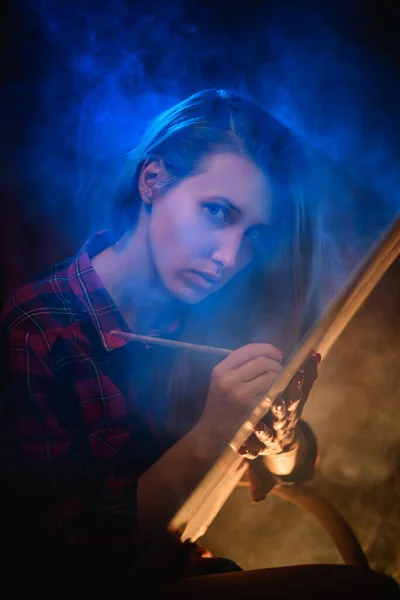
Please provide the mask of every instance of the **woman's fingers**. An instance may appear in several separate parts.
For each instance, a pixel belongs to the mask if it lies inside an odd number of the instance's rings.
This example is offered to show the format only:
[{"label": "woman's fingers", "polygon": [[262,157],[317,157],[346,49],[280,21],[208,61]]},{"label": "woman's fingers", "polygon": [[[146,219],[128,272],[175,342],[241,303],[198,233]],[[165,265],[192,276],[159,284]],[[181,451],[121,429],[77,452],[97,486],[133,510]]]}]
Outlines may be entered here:
[{"label": "woman's fingers", "polygon": [[273,360],[277,362],[281,362],[283,358],[283,354],[275,347],[269,344],[253,343],[244,346],[234,351],[218,364],[216,368],[220,368],[224,370],[234,370],[259,357],[265,357]]},{"label": "woman's fingers", "polygon": [[269,373],[274,373],[278,375],[282,372],[283,368],[279,362],[273,359],[264,356],[260,356],[236,369],[232,373],[232,377],[239,383],[250,382],[261,375]]},{"label": "woman's fingers", "polygon": [[208,431],[211,436],[229,440],[260,401],[260,397],[267,392],[282,370],[280,362],[282,355],[277,349],[268,344],[250,344],[235,351],[213,369],[204,410],[200,421],[202,429]]},{"label": "woman's fingers", "polygon": [[260,374],[251,380],[240,383],[238,382],[236,390],[237,396],[250,401],[251,398],[255,398],[258,402],[264,394],[266,394],[271,386],[277,378],[280,372],[279,370],[274,371],[270,370],[269,372]]}]

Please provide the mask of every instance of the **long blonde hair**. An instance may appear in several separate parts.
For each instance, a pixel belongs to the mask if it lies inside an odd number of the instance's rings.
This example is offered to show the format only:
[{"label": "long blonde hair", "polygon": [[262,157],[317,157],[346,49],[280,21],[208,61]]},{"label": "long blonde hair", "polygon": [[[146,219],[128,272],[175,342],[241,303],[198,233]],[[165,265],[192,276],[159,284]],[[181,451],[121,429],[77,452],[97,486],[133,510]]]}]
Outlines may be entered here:
[{"label": "long blonde hair", "polygon": [[[213,153],[228,151],[249,157],[268,175],[272,190],[272,214],[269,243],[249,266],[231,280],[224,288],[190,309],[181,337],[192,342],[236,348],[252,341],[263,341],[275,344],[287,353],[293,348],[318,315],[319,231],[315,199],[312,187],[309,152],[303,143],[252,98],[227,90],[209,89],[195,94],[158,116],[150,125],[139,144],[129,155],[122,171],[116,197],[115,241],[135,226],[141,202],[138,187],[140,172],[145,161],[153,157],[162,158],[169,175],[164,192],[201,169],[205,159]],[[212,362],[180,352],[170,375],[169,388],[171,399],[171,423],[180,435],[201,412]]]}]

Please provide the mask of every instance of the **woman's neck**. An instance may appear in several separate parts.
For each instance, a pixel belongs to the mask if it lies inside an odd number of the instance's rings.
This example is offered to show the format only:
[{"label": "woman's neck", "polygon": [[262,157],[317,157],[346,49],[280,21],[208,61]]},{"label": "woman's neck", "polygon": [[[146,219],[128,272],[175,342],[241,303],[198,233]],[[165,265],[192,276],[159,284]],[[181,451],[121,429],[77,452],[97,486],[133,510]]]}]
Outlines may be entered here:
[{"label": "woman's neck", "polygon": [[110,246],[93,258],[92,263],[95,270],[107,291],[129,326],[139,333],[150,330],[156,319],[165,316],[166,320],[173,309],[176,302],[163,286],[154,267],[148,248],[147,237],[142,227],[137,227],[133,234],[127,235],[116,246]]}]

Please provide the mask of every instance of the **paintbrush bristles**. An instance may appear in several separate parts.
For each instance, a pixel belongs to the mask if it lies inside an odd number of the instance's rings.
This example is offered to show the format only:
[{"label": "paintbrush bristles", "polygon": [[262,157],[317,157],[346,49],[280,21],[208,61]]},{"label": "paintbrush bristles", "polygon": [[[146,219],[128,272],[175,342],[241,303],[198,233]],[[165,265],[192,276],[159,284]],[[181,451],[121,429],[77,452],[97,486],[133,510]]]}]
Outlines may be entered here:
[{"label": "paintbrush bristles", "polygon": [[115,336],[124,338],[124,339],[141,342],[145,344],[162,346],[172,348],[189,350],[204,353],[227,357],[233,350],[221,348],[201,345],[164,339],[124,332],[114,330],[110,333]]}]

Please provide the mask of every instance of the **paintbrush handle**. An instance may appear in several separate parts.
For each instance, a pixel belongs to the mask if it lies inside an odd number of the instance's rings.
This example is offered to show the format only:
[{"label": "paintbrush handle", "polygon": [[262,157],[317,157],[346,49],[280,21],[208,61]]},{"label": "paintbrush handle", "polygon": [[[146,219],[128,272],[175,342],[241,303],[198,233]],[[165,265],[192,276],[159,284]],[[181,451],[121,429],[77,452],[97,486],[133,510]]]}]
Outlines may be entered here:
[{"label": "paintbrush handle", "polygon": [[118,337],[121,337],[128,340],[136,341],[151,345],[157,345],[165,347],[180,349],[184,349],[203,353],[216,355],[226,357],[233,351],[231,350],[217,347],[207,346],[184,342],[169,340],[136,334],[113,330],[111,334]]}]

